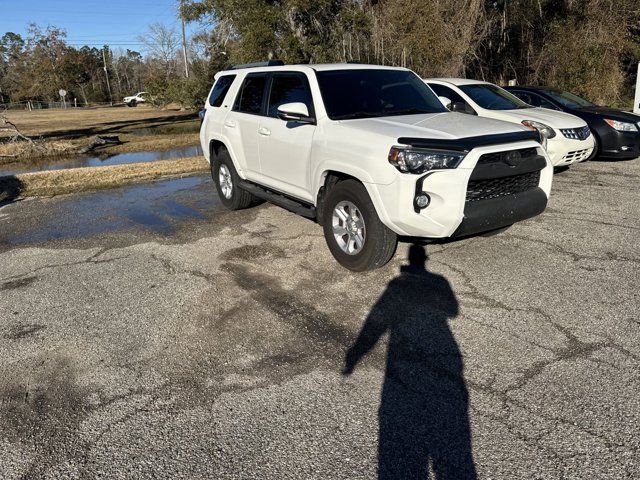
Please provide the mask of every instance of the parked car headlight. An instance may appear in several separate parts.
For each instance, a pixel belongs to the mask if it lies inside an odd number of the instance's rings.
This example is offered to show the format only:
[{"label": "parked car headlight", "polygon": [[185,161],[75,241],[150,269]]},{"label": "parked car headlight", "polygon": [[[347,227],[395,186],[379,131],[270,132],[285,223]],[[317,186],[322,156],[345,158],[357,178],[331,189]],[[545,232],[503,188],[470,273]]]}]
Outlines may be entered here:
[{"label": "parked car headlight", "polygon": [[638,131],[638,127],[634,123],[630,123],[611,119],[605,119],[606,123],[613,128],[618,131],[630,132],[634,132]]},{"label": "parked car headlight", "polygon": [[536,121],[530,120],[524,120],[520,123],[526,127],[539,132],[541,137],[549,139],[553,138],[557,135],[553,128],[545,124]]},{"label": "parked car headlight", "polygon": [[466,152],[449,151],[408,147],[391,147],[388,158],[389,162],[402,172],[417,173],[417,174],[436,169],[449,169],[456,168],[466,156]]}]

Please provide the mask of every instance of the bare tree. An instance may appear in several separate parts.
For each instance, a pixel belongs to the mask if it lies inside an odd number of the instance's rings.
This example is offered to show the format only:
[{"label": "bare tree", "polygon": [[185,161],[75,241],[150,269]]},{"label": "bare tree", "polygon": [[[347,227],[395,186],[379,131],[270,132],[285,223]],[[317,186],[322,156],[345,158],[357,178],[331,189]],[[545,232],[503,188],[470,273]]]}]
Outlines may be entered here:
[{"label": "bare tree", "polygon": [[149,26],[146,36],[139,36],[139,40],[147,47],[148,57],[158,61],[167,78],[175,74],[177,65],[177,57],[180,47],[180,38],[175,29],[171,28],[159,23],[155,23]]}]

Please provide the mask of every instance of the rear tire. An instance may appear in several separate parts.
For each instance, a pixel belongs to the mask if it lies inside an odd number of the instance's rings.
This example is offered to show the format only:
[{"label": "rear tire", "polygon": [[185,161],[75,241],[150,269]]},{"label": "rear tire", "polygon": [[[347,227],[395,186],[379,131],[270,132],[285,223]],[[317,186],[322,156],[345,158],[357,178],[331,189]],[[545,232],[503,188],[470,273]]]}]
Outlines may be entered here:
[{"label": "rear tire", "polygon": [[254,199],[253,195],[238,186],[241,180],[234,166],[230,156],[226,148],[221,146],[216,155],[211,157],[211,169],[212,177],[220,199],[223,205],[231,210],[238,210],[246,208],[250,206]]},{"label": "rear tire", "polygon": [[344,267],[350,270],[359,272],[376,269],[388,263],[395,253],[397,245],[397,235],[382,223],[369,196],[365,187],[359,181],[349,179],[338,183],[329,190],[324,201],[322,222],[324,234],[328,247],[335,259]]}]

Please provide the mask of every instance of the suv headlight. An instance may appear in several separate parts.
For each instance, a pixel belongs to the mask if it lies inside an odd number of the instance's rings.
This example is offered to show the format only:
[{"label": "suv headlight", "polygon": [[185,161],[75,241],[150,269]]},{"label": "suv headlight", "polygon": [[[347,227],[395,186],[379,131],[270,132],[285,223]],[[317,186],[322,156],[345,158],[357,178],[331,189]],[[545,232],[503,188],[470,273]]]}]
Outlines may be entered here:
[{"label": "suv headlight", "polygon": [[553,138],[557,135],[553,128],[547,125],[536,121],[530,120],[524,120],[520,123],[526,127],[539,132],[541,137],[549,139]]},{"label": "suv headlight", "polygon": [[617,131],[634,132],[638,131],[638,127],[634,123],[630,123],[611,119],[605,119],[606,123]]},{"label": "suv headlight", "polygon": [[466,152],[449,151],[443,150],[427,149],[408,147],[392,147],[389,152],[388,161],[400,171],[419,174],[430,170],[439,169],[452,169],[457,167],[466,156]]}]

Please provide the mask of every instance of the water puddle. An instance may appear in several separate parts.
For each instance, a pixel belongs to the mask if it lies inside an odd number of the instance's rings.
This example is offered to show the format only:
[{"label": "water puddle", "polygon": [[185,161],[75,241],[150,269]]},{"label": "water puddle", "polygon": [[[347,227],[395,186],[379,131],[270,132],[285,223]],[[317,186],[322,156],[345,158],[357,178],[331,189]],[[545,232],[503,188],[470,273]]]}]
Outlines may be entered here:
[{"label": "water puddle", "polygon": [[200,146],[188,146],[160,151],[155,151],[133,152],[118,154],[111,156],[97,156],[79,155],[73,158],[59,159],[46,159],[41,162],[26,165],[23,163],[19,163],[0,166],[0,176],[15,175],[25,173],[73,168],[115,165],[147,162],[202,155],[202,150]]},{"label": "water puddle", "polygon": [[0,243],[11,245],[61,239],[80,238],[121,230],[144,231],[165,235],[173,233],[185,221],[210,221],[213,209],[219,202],[210,178],[205,175],[154,182],[155,183],[122,187],[106,191],[62,197],[49,200],[26,201],[6,207],[3,212],[8,217],[0,220],[11,222],[11,229],[0,227]]}]

